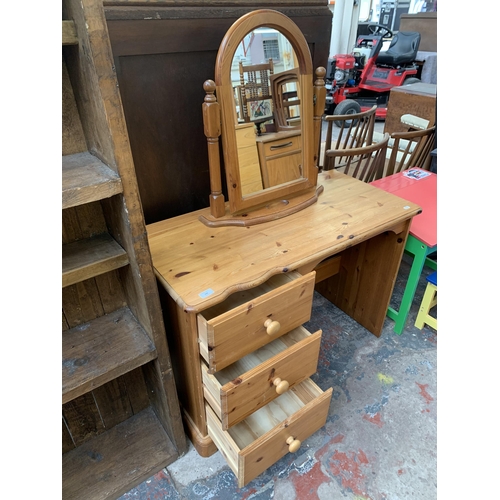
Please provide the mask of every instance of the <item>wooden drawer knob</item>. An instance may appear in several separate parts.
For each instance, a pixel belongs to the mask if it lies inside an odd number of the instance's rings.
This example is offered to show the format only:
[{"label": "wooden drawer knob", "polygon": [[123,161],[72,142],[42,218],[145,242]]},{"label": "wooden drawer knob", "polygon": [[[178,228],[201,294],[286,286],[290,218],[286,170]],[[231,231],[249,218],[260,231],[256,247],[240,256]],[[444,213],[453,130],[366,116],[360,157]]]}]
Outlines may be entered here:
[{"label": "wooden drawer knob", "polygon": [[286,380],[282,380],[279,378],[275,378],[273,382],[273,383],[276,387],[276,392],[281,395],[289,389],[289,384]]},{"label": "wooden drawer knob", "polygon": [[290,436],[291,437],[287,438],[286,442],[289,446],[289,451],[290,453],[294,453],[297,452],[300,447],[301,443],[301,441]]},{"label": "wooden drawer knob", "polygon": [[266,331],[268,335],[273,335],[277,333],[280,329],[281,324],[277,321],[274,321],[270,319],[267,319],[264,324],[265,328],[266,326]]}]

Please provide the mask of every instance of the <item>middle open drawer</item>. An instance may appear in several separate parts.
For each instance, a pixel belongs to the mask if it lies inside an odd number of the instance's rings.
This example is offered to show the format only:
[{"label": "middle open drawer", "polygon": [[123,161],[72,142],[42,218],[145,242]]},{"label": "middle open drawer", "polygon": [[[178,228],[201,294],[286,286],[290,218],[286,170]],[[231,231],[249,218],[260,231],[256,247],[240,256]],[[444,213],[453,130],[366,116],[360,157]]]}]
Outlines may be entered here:
[{"label": "middle open drawer", "polygon": [[312,335],[303,327],[301,326],[242,358],[231,365],[211,375],[205,363],[201,362],[205,398],[221,421],[223,431],[243,420],[249,415],[270,402],[289,389],[312,375],[316,372],[322,333],[321,329]]}]

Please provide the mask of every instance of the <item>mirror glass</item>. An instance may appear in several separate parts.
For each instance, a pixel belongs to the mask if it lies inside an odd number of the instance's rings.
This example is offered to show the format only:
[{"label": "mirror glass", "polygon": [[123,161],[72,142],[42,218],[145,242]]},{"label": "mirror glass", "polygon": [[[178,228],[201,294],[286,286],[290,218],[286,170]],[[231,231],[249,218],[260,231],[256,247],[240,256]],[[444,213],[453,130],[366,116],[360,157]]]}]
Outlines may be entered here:
[{"label": "mirror glass", "polygon": [[241,40],[235,51],[231,66],[231,82],[234,98],[234,123],[241,187],[241,194],[243,198],[253,195],[267,189],[282,185],[303,178],[303,162],[301,146],[301,114],[298,61],[292,45],[285,35],[271,27],[261,26],[246,34]]}]

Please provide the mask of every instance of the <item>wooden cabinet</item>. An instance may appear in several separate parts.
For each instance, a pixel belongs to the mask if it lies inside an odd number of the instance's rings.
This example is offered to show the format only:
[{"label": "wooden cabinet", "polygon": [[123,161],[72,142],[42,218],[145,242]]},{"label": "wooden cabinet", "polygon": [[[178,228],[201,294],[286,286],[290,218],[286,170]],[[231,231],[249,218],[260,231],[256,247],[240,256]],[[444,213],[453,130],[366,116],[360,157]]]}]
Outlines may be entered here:
[{"label": "wooden cabinet", "polygon": [[421,82],[412,84],[395,87],[391,89],[388,103],[387,114],[384,127],[384,132],[391,133],[408,131],[408,126],[401,122],[401,116],[405,114],[411,114],[429,121],[429,128],[435,124],[436,116],[436,96],[437,88],[436,84],[422,83]]},{"label": "wooden cabinet", "polygon": [[346,175],[333,171],[320,174],[319,183],[324,189],[318,202],[286,217],[249,227],[226,226],[210,228],[199,220],[209,212],[208,208],[147,225],[148,237],[165,317],[180,400],[188,434],[199,454],[206,457],[219,450],[237,477],[239,486],[245,485],[286,454],[296,452],[302,442],[325,424],[333,390],[310,378],[316,371],[321,345],[322,331],[310,332],[303,325],[311,319],[313,291],[318,291],[377,336],[381,333],[412,217],[419,212],[420,207]]},{"label": "wooden cabinet", "polygon": [[116,498],[173,461],[186,451],[186,444],[147,238],[145,226],[105,21],[102,2],[93,0],[63,0],[62,93],[62,351],[62,496],[69,499],[93,499]]},{"label": "wooden cabinet", "polygon": [[299,179],[303,175],[302,162],[301,135],[300,131],[292,131],[290,132],[280,132],[268,134],[264,134],[256,138],[264,188],[277,186],[287,182]]}]

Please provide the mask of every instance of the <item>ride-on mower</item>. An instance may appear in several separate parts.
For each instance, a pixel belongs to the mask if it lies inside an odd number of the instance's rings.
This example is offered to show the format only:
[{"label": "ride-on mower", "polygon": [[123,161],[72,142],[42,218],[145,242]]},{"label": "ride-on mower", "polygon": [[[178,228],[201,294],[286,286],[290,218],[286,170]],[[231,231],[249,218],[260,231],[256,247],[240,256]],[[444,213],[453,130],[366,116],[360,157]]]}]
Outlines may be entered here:
[{"label": "ride-on mower", "polygon": [[[326,114],[341,115],[358,113],[377,105],[376,119],[385,119],[387,112],[387,104],[391,88],[398,86],[419,82],[417,77],[418,69],[415,61],[420,42],[421,34],[416,32],[397,32],[394,36],[391,30],[379,24],[369,24],[367,28],[371,34],[358,36],[357,42],[352,54],[338,54],[332,60],[330,75],[327,75],[327,83]],[[385,51],[381,51],[385,38],[391,39],[389,48]]]}]

